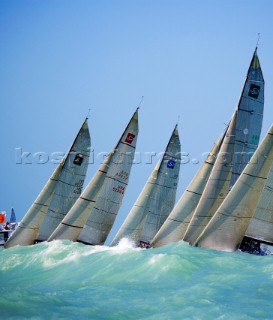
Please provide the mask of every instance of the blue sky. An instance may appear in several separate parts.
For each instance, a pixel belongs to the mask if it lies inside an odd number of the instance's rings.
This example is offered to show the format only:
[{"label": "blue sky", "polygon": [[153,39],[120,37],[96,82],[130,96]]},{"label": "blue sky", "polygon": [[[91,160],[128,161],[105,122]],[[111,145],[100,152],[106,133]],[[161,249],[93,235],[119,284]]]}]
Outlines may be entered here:
[{"label": "blue sky", "polygon": [[[0,101],[2,113],[1,138],[1,179],[0,210],[10,211],[13,206],[19,219],[24,215],[48,179],[55,167],[51,160],[44,164],[37,163],[35,152],[44,152],[50,156],[55,152],[66,152],[90,109],[89,125],[96,162],[89,166],[86,184],[97,170],[101,159],[95,156],[101,152],[108,152],[116,143],[142,97],[145,96],[139,111],[140,131],[136,150],[141,156],[142,162],[133,166],[128,189],[110,238],[114,235],[131,208],[156,163],[156,157],[151,165],[146,153],[163,151],[179,116],[179,128],[182,151],[189,154],[189,162],[181,166],[177,198],[180,197],[199,167],[203,153],[209,151],[219,135],[224,129],[238,103],[250,61],[256,45],[258,32],[260,36],[258,52],[265,80],[265,110],[262,137],[270,126],[273,118],[273,2],[269,0],[253,1],[232,0],[228,1],[205,0],[181,1],[170,0],[108,1],[101,0],[31,1],[0,0]],[[31,152],[30,163],[16,163],[21,152]]]}]

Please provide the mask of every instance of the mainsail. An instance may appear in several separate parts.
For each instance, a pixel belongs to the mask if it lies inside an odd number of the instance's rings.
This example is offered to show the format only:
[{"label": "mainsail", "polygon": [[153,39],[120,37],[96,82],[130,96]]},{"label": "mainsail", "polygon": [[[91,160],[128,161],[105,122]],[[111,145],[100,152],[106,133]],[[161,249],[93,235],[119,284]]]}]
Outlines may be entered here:
[{"label": "mainsail", "polygon": [[[28,211],[20,222],[17,228],[6,243],[4,247],[8,248],[17,245],[32,245],[38,238],[40,229],[45,219],[49,224],[48,228],[44,226],[44,235],[43,240],[47,239],[45,233],[49,231],[59,218],[59,215],[65,215],[76,200],[79,197],[85,177],[89,160],[90,144],[90,136],[87,122],[86,118],[74,141],[69,151],[63,160],[59,164],[46,184]],[[50,213],[50,221],[44,218]]]},{"label": "mainsail", "polygon": [[130,173],[134,158],[138,132],[138,107],[117,144],[113,150],[106,176],[97,198],[96,202],[91,211],[87,221],[77,240],[86,244],[95,245],[103,245],[112,227],[123,199],[129,180]]},{"label": "mainsail", "polygon": [[68,239],[66,240],[76,241],[80,234],[89,217],[98,197],[101,188],[105,180],[108,170],[110,162],[114,153],[110,153],[104,161],[95,175],[67,214],[49,238],[48,241],[51,241],[55,239]]},{"label": "mainsail", "polygon": [[208,223],[218,208],[225,198],[229,191],[230,179],[231,179],[232,159],[234,152],[234,145],[237,110],[233,116],[223,140],[223,141],[216,160],[205,188],[187,229],[183,240],[192,244],[194,244],[196,240]]},{"label": "mainsail", "polygon": [[176,194],[179,175],[181,150],[178,131],[176,126],[172,133],[171,137],[165,150],[163,157],[157,164],[139,196],[137,200],[111,244],[112,246],[117,244],[122,238],[126,237],[132,240],[137,246],[142,241],[149,244],[170,213],[175,203]]},{"label": "mainsail", "polygon": [[232,189],[207,226],[197,240],[196,245],[200,247],[225,251],[235,251],[239,246],[245,234],[251,220],[254,214],[263,190],[266,183],[269,172],[273,162],[273,126],[272,126],[263,141],[246,167]]},{"label": "mainsail", "polygon": [[193,214],[198,204],[213,167],[218,153],[224,137],[220,137],[214,146],[201,167],[195,176],[166,220],[155,236],[152,242],[153,247],[159,247],[167,244],[172,242],[176,242],[182,240],[184,236]]},{"label": "mainsail", "polygon": [[238,105],[238,113],[236,123],[236,130],[232,171],[230,187],[232,187],[241,173],[258,146],[262,127],[264,104],[264,80],[257,53],[257,48],[256,48],[253,55],[247,74],[246,80],[242,92]]}]

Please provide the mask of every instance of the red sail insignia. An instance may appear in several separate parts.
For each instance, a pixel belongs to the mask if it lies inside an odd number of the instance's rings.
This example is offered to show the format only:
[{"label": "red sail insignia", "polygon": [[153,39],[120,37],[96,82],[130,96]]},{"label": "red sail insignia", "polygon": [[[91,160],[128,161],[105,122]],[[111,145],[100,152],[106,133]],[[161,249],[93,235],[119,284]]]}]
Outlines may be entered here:
[{"label": "red sail insignia", "polygon": [[126,138],[125,141],[127,143],[131,144],[133,142],[135,135],[131,133],[128,133]]}]

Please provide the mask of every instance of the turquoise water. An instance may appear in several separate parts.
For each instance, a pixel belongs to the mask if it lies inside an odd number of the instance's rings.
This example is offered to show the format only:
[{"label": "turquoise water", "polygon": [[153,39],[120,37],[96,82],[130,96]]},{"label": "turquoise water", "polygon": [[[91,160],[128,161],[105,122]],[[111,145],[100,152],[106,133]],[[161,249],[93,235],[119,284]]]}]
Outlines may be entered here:
[{"label": "turquoise water", "polygon": [[0,249],[0,270],[1,280],[0,319],[151,319],[273,319],[273,256],[260,257],[242,253],[226,253],[194,248],[182,242],[155,249],[135,249],[125,240],[118,246],[113,248],[98,246],[93,247],[66,241],[55,241],[27,247],[16,247],[9,249]]}]

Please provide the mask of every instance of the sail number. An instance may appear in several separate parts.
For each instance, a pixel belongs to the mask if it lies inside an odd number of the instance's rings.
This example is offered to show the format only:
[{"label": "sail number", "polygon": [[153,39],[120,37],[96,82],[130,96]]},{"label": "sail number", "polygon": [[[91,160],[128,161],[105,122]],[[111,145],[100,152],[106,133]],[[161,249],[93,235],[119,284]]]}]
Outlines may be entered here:
[{"label": "sail number", "polygon": [[130,175],[126,172],[122,170],[122,171],[116,173],[115,176],[124,180],[127,180],[129,176]]},{"label": "sail number", "polygon": [[113,190],[115,192],[119,193],[123,195],[125,191],[125,187],[118,185],[117,187],[113,187],[112,191]]},{"label": "sail number", "polygon": [[84,181],[85,180],[79,180],[79,182],[75,183],[75,187],[73,191],[73,193],[77,194],[81,194],[82,189]]}]

